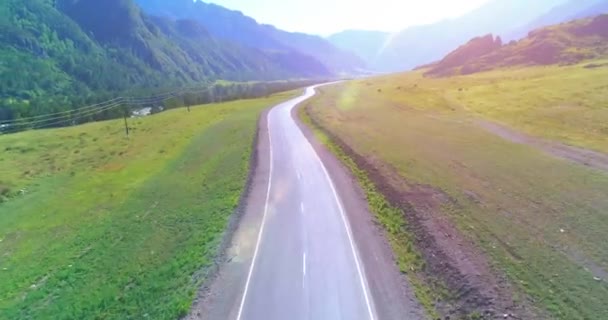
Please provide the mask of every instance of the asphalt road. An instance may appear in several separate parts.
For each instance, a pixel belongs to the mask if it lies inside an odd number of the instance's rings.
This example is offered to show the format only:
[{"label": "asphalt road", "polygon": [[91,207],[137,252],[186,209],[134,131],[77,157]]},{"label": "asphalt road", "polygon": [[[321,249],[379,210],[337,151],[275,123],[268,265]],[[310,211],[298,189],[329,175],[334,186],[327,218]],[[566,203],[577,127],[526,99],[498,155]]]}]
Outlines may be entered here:
[{"label": "asphalt road", "polygon": [[292,109],[299,103],[314,95],[314,88],[308,88],[304,95],[281,104],[270,110],[267,118],[270,147],[270,161],[269,180],[262,221],[237,315],[237,320],[267,319],[319,319],[376,319],[373,299],[369,293],[368,284],[354,239],[343,206],[327,171],[317,154],[291,116]]}]

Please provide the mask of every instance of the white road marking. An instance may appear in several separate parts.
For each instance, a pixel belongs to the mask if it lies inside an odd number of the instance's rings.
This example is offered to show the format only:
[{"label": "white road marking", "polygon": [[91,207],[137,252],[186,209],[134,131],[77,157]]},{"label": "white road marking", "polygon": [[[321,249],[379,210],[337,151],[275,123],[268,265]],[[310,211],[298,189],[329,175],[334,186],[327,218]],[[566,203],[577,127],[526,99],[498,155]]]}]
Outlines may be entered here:
[{"label": "white road marking", "polygon": [[[323,163],[311,144],[298,127],[297,133],[299,132],[319,163],[331,188],[343,221],[348,237],[358,274],[360,282],[362,286],[364,297],[369,314],[370,320],[375,320],[376,318],[372,304],[370,300],[366,281],[363,275],[362,270],[352,236],[349,224],[346,218],[342,204],[334,185]],[[273,162],[272,141],[270,131],[270,114],[274,109],[281,108],[282,104],[270,110],[267,116],[268,137],[270,146],[270,166],[269,179],[265,205],[261,227],[258,236],[252,262],[250,267],[238,313],[236,320],[241,320],[243,310],[247,295],[259,248],[265,225],[268,208],[270,193],[272,182]],[[302,102],[314,96],[314,92],[311,96],[304,99],[295,99],[292,109]],[[316,86],[307,88],[305,96],[311,90],[315,90]],[[305,262],[304,264],[304,273],[305,271]]]},{"label": "white road marking", "polygon": [[297,172],[297,176],[298,180],[301,180],[302,177],[300,171],[299,170],[295,171]]},{"label": "white road marking", "polygon": [[[308,147],[312,152],[319,163],[332,190],[332,192],[337,203],[342,219],[344,225],[346,229],[350,244],[352,253],[354,257],[359,279],[363,289],[364,297],[368,311],[369,316],[370,320],[374,320],[376,319],[372,305],[369,297],[367,285],[363,275],[358,256],[357,251],[355,247],[350,228],[349,224],[346,218],[342,204],[334,186],[333,182],[326,169],[325,166],[307,138],[304,135],[299,126],[297,130],[303,137]],[[297,105],[297,104],[293,106],[294,109]],[[313,90],[317,87],[315,86]]]},{"label": "white road marking", "polygon": [[242,315],[243,310],[247,295],[250,282],[255,265],[256,260],[259,248],[265,225],[268,208],[271,187],[272,183],[273,163],[273,154],[271,134],[270,125],[270,113],[272,110],[267,113],[267,127],[269,144],[270,156],[270,163],[268,183],[267,193],[262,221],[256,244],[252,262],[249,271],[245,286],[244,293],[240,305],[236,320],[240,320]]},{"label": "white road marking", "polygon": [[304,213],[304,205],[302,201],[300,204],[300,209],[301,213]]},{"label": "white road marking", "polygon": [[304,251],[303,256],[303,274],[305,277],[306,273],[306,254]]}]

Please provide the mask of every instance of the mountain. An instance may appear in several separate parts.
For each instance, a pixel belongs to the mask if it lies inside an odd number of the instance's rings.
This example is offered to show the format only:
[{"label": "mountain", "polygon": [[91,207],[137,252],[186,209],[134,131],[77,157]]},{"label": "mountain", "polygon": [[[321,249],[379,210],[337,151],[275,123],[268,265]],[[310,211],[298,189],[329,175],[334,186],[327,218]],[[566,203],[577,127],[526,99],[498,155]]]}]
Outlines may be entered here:
[{"label": "mountain", "polygon": [[426,76],[447,76],[463,74],[469,74],[503,67],[537,65],[566,64],[572,64],[591,59],[608,58],[608,13],[591,18],[576,20],[531,31],[526,38],[504,45],[498,36],[495,40],[492,35],[476,38],[452,52],[440,61],[427,67]]},{"label": "mountain", "polygon": [[[208,84],[220,79],[234,81],[327,78],[333,75],[322,63],[311,57],[292,50],[269,52],[217,39],[195,20],[148,16],[131,0],[2,0],[0,6],[0,120],[15,119],[60,112],[68,112],[75,108],[114,98],[119,95],[140,95],[193,84]],[[105,118],[117,115],[103,114]]]},{"label": "mountain", "polygon": [[[499,37],[494,38],[494,36],[490,34],[486,35],[486,36],[474,38],[450,53],[437,63],[435,64],[431,64],[432,68],[425,74],[430,75],[448,75],[460,73],[465,73],[460,69],[471,61],[496,51],[502,47],[502,39]],[[420,68],[428,67],[428,65],[422,67]]]},{"label": "mountain", "polygon": [[391,36],[384,46],[378,48],[379,56],[369,67],[375,70],[389,72],[408,70],[416,66],[432,62],[440,59],[459,45],[476,36],[489,33],[504,34],[526,24],[567,0],[537,0],[533,1],[525,0],[491,0],[481,7],[455,19],[446,20],[431,24],[411,27]]},{"label": "mountain", "polygon": [[542,27],[576,19],[590,17],[604,13],[608,13],[608,0],[571,0],[567,2],[555,7],[549,11],[531,22],[504,35],[505,39],[509,40],[514,39],[518,39],[526,36],[529,31]]},{"label": "mountain", "polygon": [[365,63],[353,53],[336,48],[328,41],[320,37],[301,33],[293,33],[280,30],[272,26],[262,24],[238,11],[230,10],[214,4],[209,4],[201,1],[185,0],[135,0],[149,14],[168,17],[175,19],[192,19],[202,24],[215,37],[262,50],[266,52],[278,52],[295,51],[312,57],[323,63],[330,70],[337,73],[341,72],[352,73],[365,67]]},{"label": "mountain", "polygon": [[259,80],[326,76],[331,73],[320,63],[314,59],[293,51],[267,52],[216,39],[197,22],[190,20],[175,20],[145,15],[131,0],[5,0],[0,3],[0,56],[2,60],[0,67],[0,99],[30,99],[46,95],[73,96],[95,92],[121,91],[139,88],[167,87],[217,79],[238,80]]},{"label": "mountain", "polygon": [[341,49],[355,53],[367,63],[367,64],[372,65],[376,64],[379,53],[382,48],[389,39],[390,33],[378,31],[354,30],[346,30],[332,35],[327,38],[332,44]]},{"label": "mountain", "polygon": [[[60,10],[64,12],[103,45],[116,47],[132,52],[154,69],[176,77],[187,82],[191,80],[198,81],[213,77],[217,78],[241,80],[248,79],[281,78],[292,76],[303,76],[328,75],[327,70],[314,60],[293,52],[286,51],[279,54],[269,54],[254,49],[215,39],[204,27],[195,21],[186,19],[176,20],[148,16],[131,0],[107,0],[103,1],[89,0],[70,1],[64,0]],[[282,60],[281,55],[293,55],[292,59],[301,61],[301,67],[296,69],[275,63]]]}]

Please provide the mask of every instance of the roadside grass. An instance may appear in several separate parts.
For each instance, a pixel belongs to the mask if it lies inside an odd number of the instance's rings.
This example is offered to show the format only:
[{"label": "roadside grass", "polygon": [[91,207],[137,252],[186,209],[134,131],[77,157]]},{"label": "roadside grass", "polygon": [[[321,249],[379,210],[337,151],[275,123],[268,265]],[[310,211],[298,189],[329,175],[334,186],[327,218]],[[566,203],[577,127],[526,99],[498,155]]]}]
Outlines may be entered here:
[{"label": "roadside grass", "polygon": [[[608,68],[587,69],[579,66],[528,68],[497,71],[470,76],[439,79],[425,79],[416,72],[348,82],[319,89],[321,93],[306,105],[313,120],[360,155],[369,159],[379,160],[395,168],[400,176],[412,184],[431,186],[451,197],[438,213],[453,222],[466,237],[474,240],[481,250],[490,257],[496,270],[505,274],[540,307],[558,319],[603,319],[608,312],[608,244],[605,240],[608,233],[608,177],[606,173],[554,158],[532,147],[508,142],[478,127],[473,122],[480,117],[504,123],[532,134],[603,151],[608,150],[608,133],[600,129],[608,123],[608,109],[605,98]],[[564,104],[577,111],[561,111]]]},{"label": "roadside grass", "polygon": [[205,277],[205,269],[213,263],[219,242],[243,190],[248,173],[251,150],[259,114],[263,109],[291,97],[294,93],[282,93],[263,99],[239,101],[194,107],[189,114],[185,109],[168,111],[154,116],[130,120],[131,137],[125,138],[122,120],[93,123],[70,128],[32,131],[0,137],[0,188],[8,189],[0,206],[0,319],[158,319],[177,318],[188,313],[197,289]]}]

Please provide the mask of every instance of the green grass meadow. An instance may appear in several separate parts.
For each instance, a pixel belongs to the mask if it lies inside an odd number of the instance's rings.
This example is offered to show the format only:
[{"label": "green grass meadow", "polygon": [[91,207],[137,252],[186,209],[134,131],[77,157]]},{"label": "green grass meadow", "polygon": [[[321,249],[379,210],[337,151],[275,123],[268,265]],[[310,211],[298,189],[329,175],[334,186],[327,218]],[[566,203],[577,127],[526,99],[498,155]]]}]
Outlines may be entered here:
[{"label": "green grass meadow", "polygon": [[440,207],[437,214],[447,218],[488,257],[496,271],[507,275],[519,290],[515,295],[526,294],[538,306],[557,319],[604,319],[608,312],[608,279],[603,278],[608,270],[608,173],[552,157],[533,147],[509,142],[479,127],[474,121],[481,119],[496,121],[531,135],[601,151],[608,151],[608,98],[608,68],[591,69],[578,65],[565,67],[542,67],[494,71],[470,76],[436,79],[423,78],[419,72],[352,81],[320,89],[322,93],[306,104],[307,112],[323,129],[338,137],[358,154],[375,163],[386,163],[411,185],[429,186],[447,195],[451,199]]},{"label": "green grass meadow", "polygon": [[204,269],[212,263],[222,236],[243,190],[248,173],[252,144],[259,114],[264,109],[289,98],[294,93],[283,93],[266,98],[192,107],[190,114],[185,109],[173,110],[149,117],[130,120],[131,137],[125,136],[122,120],[94,123],[68,128],[36,131],[0,136],[0,191],[2,195],[0,206],[0,319],[174,319],[187,313],[197,290],[204,279]]},{"label": "green grass meadow", "polygon": [[[570,66],[547,66],[505,69],[469,75],[444,78],[429,78],[423,77],[424,70],[356,81],[344,89],[337,102],[340,109],[360,108],[389,103],[396,108],[407,108],[427,112],[443,112],[452,115],[476,115],[508,126],[532,135],[573,145],[608,153],[608,69],[605,60],[598,60]],[[605,66],[594,68],[587,67],[592,64]]]}]

